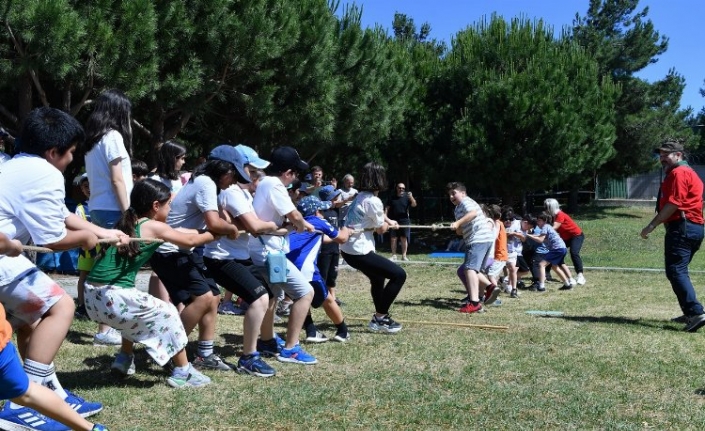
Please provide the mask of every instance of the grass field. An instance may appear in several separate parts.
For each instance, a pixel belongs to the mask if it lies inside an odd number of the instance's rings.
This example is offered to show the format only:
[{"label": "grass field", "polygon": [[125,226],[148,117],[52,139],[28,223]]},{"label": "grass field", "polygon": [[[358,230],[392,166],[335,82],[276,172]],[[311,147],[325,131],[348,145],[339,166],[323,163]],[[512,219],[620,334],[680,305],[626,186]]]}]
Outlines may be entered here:
[{"label": "grass field", "polygon": [[[104,402],[106,408],[95,419],[118,430],[223,430],[396,429],[400,430],[483,429],[531,430],[540,429],[698,430],[705,428],[705,378],[702,361],[705,350],[705,333],[688,334],[668,319],[681,314],[663,272],[586,270],[587,284],[569,292],[558,292],[559,284],[548,283],[548,293],[524,292],[518,300],[501,296],[502,304],[478,315],[461,315],[456,310],[464,293],[452,267],[445,265],[407,264],[408,280],[392,310],[395,320],[437,322],[433,324],[406,323],[399,335],[382,335],[366,332],[366,324],[373,310],[366,280],[356,271],[340,271],[339,290],[353,338],[347,345],[331,343],[306,347],[319,358],[319,364],[307,367],[270,361],[279,375],[268,380],[224,372],[209,373],[214,384],[197,390],[173,390],[164,384],[166,374],[151,362],[143,350],[137,352],[137,374],[126,380],[115,380],[108,372],[115,350],[91,346],[94,323],[76,321],[55,362],[61,382],[87,399]],[[660,228],[646,242],[637,235],[653,214],[650,209],[591,209],[574,216],[587,234],[583,254],[586,267],[661,268],[663,232]],[[241,347],[242,317],[219,316],[217,350],[227,360],[234,361]],[[443,323],[506,325],[506,331],[463,328]],[[334,332],[321,310],[315,310],[314,318],[330,337]],[[538,317],[525,313],[530,310],[563,311],[562,317]],[[705,270],[702,253],[693,262],[691,269]],[[695,273],[692,278],[697,287],[703,285],[705,274]]]}]

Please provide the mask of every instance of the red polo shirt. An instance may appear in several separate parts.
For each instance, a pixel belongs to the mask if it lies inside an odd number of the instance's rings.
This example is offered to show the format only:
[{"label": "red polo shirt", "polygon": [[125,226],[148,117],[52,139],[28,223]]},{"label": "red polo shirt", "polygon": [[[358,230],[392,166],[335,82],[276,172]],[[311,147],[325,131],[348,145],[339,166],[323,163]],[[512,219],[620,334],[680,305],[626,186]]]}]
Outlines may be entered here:
[{"label": "red polo shirt", "polygon": [[675,205],[678,209],[666,222],[677,221],[681,219],[681,211],[685,212],[686,220],[699,224],[704,224],[703,213],[703,183],[695,171],[689,166],[686,165],[676,166],[676,167],[670,171],[664,180],[661,187],[662,193],[658,208],[662,208],[668,203]]}]

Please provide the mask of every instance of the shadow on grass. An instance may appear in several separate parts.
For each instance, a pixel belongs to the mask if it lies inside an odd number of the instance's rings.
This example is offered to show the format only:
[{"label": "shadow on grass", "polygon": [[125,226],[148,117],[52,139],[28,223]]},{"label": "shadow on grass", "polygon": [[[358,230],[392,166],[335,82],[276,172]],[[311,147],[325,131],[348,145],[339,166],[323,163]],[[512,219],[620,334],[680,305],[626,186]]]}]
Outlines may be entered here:
[{"label": "shadow on grass", "polygon": [[153,362],[150,356],[142,349],[135,349],[135,357],[136,375],[132,377],[119,377],[111,374],[110,367],[115,357],[113,354],[104,354],[87,358],[83,362],[86,368],[72,372],[57,371],[57,376],[64,386],[72,391],[106,387],[126,386],[138,388],[150,388],[163,382],[139,378],[139,374],[157,377],[163,380],[168,376],[167,372]]},{"label": "shadow on grass", "polygon": [[565,315],[561,316],[537,316],[539,317],[556,319],[560,319],[578,322],[589,323],[612,324],[629,325],[645,327],[671,331],[680,332],[681,330],[666,322],[658,320],[652,320],[637,318],[630,318],[610,316],[586,316]]},{"label": "shadow on grass", "polygon": [[70,329],[66,336],[65,340],[77,345],[93,345],[93,336],[85,333],[86,332],[77,331]]},{"label": "shadow on grass", "polygon": [[574,218],[577,215],[580,219],[587,220],[595,220],[608,218],[625,219],[637,219],[642,217],[639,215],[631,214],[622,208],[616,207],[609,207],[588,206],[584,207],[581,207],[577,214],[573,215]]},{"label": "shadow on grass", "polygon": [[426,298],[418,301],[395,301],[395,305],[399,305],[411,307],[431,307],[436,309],[445,310],[454,310],[460,307],[460,298]]}]

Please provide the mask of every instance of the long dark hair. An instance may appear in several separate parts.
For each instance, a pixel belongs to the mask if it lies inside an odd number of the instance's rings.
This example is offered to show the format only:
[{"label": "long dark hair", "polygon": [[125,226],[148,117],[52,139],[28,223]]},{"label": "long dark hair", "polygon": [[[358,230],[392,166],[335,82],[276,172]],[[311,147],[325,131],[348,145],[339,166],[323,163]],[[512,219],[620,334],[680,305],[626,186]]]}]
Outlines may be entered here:
[{"label": "long dark hair", "polygon": [[[136,227],[140,218],[147,217],[152,209],[153,202],[156,201],[163,204],[169,201],[171,197],[171,192],[169,188],[162,183],[151,179],[145,179],[135,184],[130,195],[130,201],[131,205],[122,215],[115,227],[131,237],[136,236]],[[132,242],[127,245],[118,247],[118,253],[127,257],[132,258],[140,253],[139,243]]]},{"label": "long dark hair", "polygon": [[116,89],[112,89],[104,92],[95,100],[93,109],[86,123],[85,129],[86,133],[86,140],[84,153],[88,153],[103,137],[107,133],[111,130],[115,130],[121,134],[126,148],[130,155],[132,151],[131,111],[132,107],[128,98],[120,91]]},{"label": "long dark hair", "polygon": [[386,190],[388,186],[387,181],[385,168],[379,164],[374,162],[368,162],[362,169],[359,179],[358,189],[362,191],[381,191]]},{"label": "long dark hair", "polygon": [[[233,172],[236,176],[238,182],[247,183],[241,176],[238,171],[232,163],[222,160],[216,159],[212,159],[201,165],[199,165],[193,173],[189,181],[193,182],[196,177],[203,175],[208,176],[217,185],[221,177],[229,172]],[[221,191],[218,187],[218,193]]]},{"label": "long dark hair", "polygon": [[157,156],[157,164],[156,173],[163,178],[171,180],[175,180],[179,179],[179,173],[176,169],[176,160],[186,154],[186,147],[174,140],[169,140],[164,142],[159,149]]}]

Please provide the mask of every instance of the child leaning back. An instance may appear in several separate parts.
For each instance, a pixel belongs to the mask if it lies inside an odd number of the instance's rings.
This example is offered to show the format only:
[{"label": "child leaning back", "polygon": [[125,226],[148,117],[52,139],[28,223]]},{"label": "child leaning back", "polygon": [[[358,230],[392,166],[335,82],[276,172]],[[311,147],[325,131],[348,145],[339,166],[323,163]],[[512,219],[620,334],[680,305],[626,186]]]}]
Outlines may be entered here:
[{"label": "child leaning back", "polygon": [[465,273],[465,285],[470,301],[458,310],[462,313],[475,313],[483,310],[479,296],[479,287],[481,279],[485,285],[489,285],[489,280],[480,272],[484,265],[495,238],[486,217],[477,202],[467,196],[466,187],[462,182],[450,182],[446,187],[450,200],[455,206],[454,214],[457,221],[450,224],[450,229],[463,236],[466,248],[463,266]]},{"label": "child leaning back", "polygon": [[[121,349],[110,369],[119,376],[128,376],[135,373],[133,346],[135,342],[145,345],[147,353],[162,367],[173,357],[174,368],[166,383],[175,388],[203,386],[210,383],[210,379],[195,369],[188,361],[185,349],[188,339],[178,312],[172,303],[168,303],[135,288],[136,274],[159,246],[159,242],[147,243],[132,242],[128,244],[108,248],[104,256],[97,261],[87,278],[85,297],[87,313],[91,319],[107,324],[121,331],[123,340]],[[130,198],[131,205],[118,221],[116,227],[132,237],[161,239],[182,247],[195,247],[217,239],[208,231],[176,231],[164,222],[170,209],[171,197],[170,189],[158,181],[146,179],[134,185]]]}]

